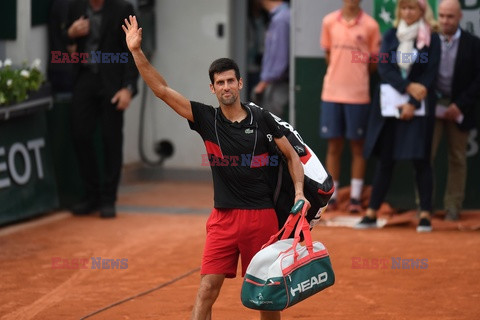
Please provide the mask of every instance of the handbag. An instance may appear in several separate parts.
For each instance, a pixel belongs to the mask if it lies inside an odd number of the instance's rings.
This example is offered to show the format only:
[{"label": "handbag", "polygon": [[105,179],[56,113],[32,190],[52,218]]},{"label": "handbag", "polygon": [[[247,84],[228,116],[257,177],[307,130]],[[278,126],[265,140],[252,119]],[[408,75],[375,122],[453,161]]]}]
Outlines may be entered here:
[{"label": "handbag", "polygon": [[[316,241],[312,242],[309,224],[306,219],[306,210],[302,208],[301,213],[295,213],[295,207],[300,205],[296,203],[284,226],[274,235],[270,239],[253,258],[247,268],[241,291],[242,304],[248,308],[259,310],[277,311],[286,309],[311,296],[333,285],[335,280],[335,276],[327,249],[321,242]],[[300,244],[300,231],[305,236],[305,246]],[[295,228],[294,239],[287,237]],[[280,240],[277,238],[282,234]]]}]

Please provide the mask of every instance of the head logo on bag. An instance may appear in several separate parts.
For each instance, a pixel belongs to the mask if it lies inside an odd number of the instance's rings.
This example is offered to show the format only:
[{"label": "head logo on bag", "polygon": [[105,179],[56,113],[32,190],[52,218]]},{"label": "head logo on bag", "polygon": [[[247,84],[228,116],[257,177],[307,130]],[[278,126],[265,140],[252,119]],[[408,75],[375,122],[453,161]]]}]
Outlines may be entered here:
[{"label": "head logo on bag", "polygon": [[[315,287],[315,285],[318,285],[327,281],[328,280],[328,276],[327,272],[323,272],[319,274],[317,275],[319,276],[314,276],[300,283],[295,287],[295,286],[290,287],[291,296],[294,297],[297,292],[300,293],[305,292]],[[289,275],[290,279],[292,278]]]}]

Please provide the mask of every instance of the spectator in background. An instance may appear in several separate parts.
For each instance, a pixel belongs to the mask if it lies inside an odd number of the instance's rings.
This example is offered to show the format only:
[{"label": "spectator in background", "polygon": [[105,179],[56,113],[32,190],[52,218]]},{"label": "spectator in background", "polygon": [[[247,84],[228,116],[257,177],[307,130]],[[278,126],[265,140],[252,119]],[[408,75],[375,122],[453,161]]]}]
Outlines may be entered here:
[{"label": "spectator in background", "polygon": [[[388,61],[378,63],[378,70],[382,84],[387,84],[400,93],[408,95],[408,102],[399,107],[399,117],[382,117],[379,96],[376,97],[369,120],[365,148],[365,154],[367,158],[373,155],[377,155],[379,159],[373,181],[372,193],[366,214],[355,227],[360,229],[376,228],[377,212],[384,200],[390,186],[394,167],[397,160],[412,160],[416,175],[416,186],[419,194],[420,204],[420,219],[417,229],[418,233],[431,231],[430,215],[432,210],[433,175],[430,157],[433,134],[436,97],[434,87],[439,64],[441,47],[438,35],[430,31],[436,29],[437,25],[433,17],[433,13],[426,0],[398,0],[396,10],[395,27],[389,30],[384,34],[380,56],[388,56]],[[421,100],[425,100],[425,116],[414,116],[415,111],[421,108]],[[416,59],[419,57],[427,57],[427,59]]]},{"label": "spectator in background", "polygon": [[441,57],[438,78],[436,84],[437,95],[439,96],[437,111],[440,111],[435,122],[432,152],[432,162],[434,159],[443,134],[445,133],[448,150],[448,172],[444,202],[446,213],[445,220],[458,220],[464,198],[467,169],[466,155],[469,131],[475,127],[474,118],[474,109],[478,101],[480,90],[480,39],[460,28],[459,24],[462,17],[461,5],[458,0],[443,0],[439,6],[438,11],[441,45]]},{"label": "spectator in background", "polygon": [[[67,33],[67,26],[68,6],[69,0],[53,0],[51,6],[49,13],[48,32],[49,48],[50,52],[55,51],[66,52],[70,52],[74,51],[74,46],[69,46],[69,41]],[[69,63],[48,63],[48,79],[51,84],[53,93],[71,93],[73,89],[73,65]]]},{"label": "spectator in background", "polygon": [[288,3],[281,0],[260,0],[263,8],[269,12],[270,20],[265,38],[264,52],[260,76],[260,81],[254,89],[254,93],[257,97],[261,97],[259,102],[266,109],[282,118],[286,116],[286,111],[289,99],[289,59],[290,25],[290,9]]},{"label": "spectator in background", "polygon": [[[75,148],[81,175],[84,183],[86,194],[83,200],[72,208],[73,213],[79,215],[88,214],[100,209],[100,215],[104,218],[116,217],[115,205],[120,178],[123,154],[123,132],[124,114],[137,90],[138,71],[130,54],[125,41],[124,34],[121,27],[125,17],[134,14],[132,5],[124,0],[75,0],[70,3],[69,12],[68,36],[77,47],[77,52],[89,54],[88,63],[76,63],[75,68],[72,107],[72,127]],[[102,137],[103,161],[101,169],[97,162],[98,157],[93,139],[97,124],[100,123]],[[99,52],[103,55],[116,55],[120,57],[116,61],[93,61],[92,52]],[[99,169],[104,172],[102,180]]]},{"label": "spectator in background", "polygon": [[[369,73],[375,64],[369,63],[371,55],[377,55],[381,39],[378,23],[360,8],[360,0],[344,0],[342,8],[329,14],[323,19],[320,43],[326,52],[327,71],[323,82],[321,115],[320,122],[320,136],[328,140],[326,167],[332,176],[336,190],[338,189],[341,169],[340,164],[345,138],[350,140],[350,146],[352,154],[351,181],[350,203],[348,209],[353,214],[361,211],[361,196],[364,180],[366,162],[362,155],[367,121],[370,108]],[[337,210],[337,190],[335,191],[329,204],[329,210]],[[354,60],[359,56],[366,56],[366,59]]]},{"label": "spectator in background", "polygon": [[[247,69],[248,75],[247,80],[248,92],[254,93],[253,88],[258,84],[260,77],[261,67],[264,48],[264,42],[267,25],[268,17],[264,9],[263,10],[259,0],[249,0],[248,5],[248,27],[247,32]],[[252,101],[256,100],[255,95],[252,95]]]}]

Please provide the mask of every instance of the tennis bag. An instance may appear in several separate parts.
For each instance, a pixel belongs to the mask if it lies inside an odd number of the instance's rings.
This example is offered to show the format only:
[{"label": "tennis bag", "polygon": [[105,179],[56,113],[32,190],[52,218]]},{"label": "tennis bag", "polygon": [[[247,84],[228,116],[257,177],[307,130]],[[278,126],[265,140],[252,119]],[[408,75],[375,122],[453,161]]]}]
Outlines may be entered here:
[{"label": "tennis bag", "polygon": [[[253,258],[246,271],[241,291],[241,297],[242,303],[245,307],[257,310],[276,311],[283,310],[294,305],[307,298],[333,285],[335,281],[335,277],[327,249],[321,242],[312,242],[309,224],[305,218],[306,211],[302,209],[302,213],[290,214],[285,224],[279,232],[273,236]],[[300,231],[302,231],[305,239],[305,246],[300,245]],[[295,227],[295,234],[294,238],[285,239]],[[276,239],[285,230],[280,240]]]},{"label": "tennis bag", "polygon": [[[258,126],[268,137],[269,133],[273,131],[265,119],[264,112],[270,113],[273,118],[294,149],[298,154],[302,163],[304,171],[304,195],[311,205],[307,213],[306,218],[312,228],[319,222],[322,213],[325,209],[334,191],[334,186],[332,177],[327,172],[318,158],[312,150],[306,145],[298,132],[287,122],[251,102],[246,106],[250,107],[256,118]],[[295,189],[288,168],[287,162],[282,155],[273,139],[269,139],[269,150],[270,154],[279,156],[279,165],[271,168],[269,180],[274,190],[274,203],[279,226],[283,226],[287,219],[294,204],[295,198]]]}]

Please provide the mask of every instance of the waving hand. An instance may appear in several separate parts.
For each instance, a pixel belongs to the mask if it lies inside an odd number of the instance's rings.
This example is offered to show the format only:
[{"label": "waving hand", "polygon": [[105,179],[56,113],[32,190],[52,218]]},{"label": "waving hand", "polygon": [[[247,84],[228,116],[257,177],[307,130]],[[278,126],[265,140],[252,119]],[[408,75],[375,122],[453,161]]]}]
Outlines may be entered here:
[{"label": "waving hand", "polygon": [[126,35],[126,42],[129,49],[129,50],[133,52],[135,50],[140,48],[142,39],[142,33],[143,29],[142,28],[138,28],[138,23],[135,16],[130,15],[128,21],[127,19],[123,20],[125,21],[125,25],[122,25],[122,29],[123,29]]},{"label": "waving hand", "polygon": [[126,43],[128,48],[131,52],[136,66],[143,79],[156,96],[162,100],[177,113],[181,116],[193,122],[194,120],[190,102],[178,92],[169,87],[165,79],[150,63],[142,51],[141,47],[142,35],[142,28],[138,27],[137,17],[129,15],[128,21],[126,18],[122,27],[126,36]]}]

